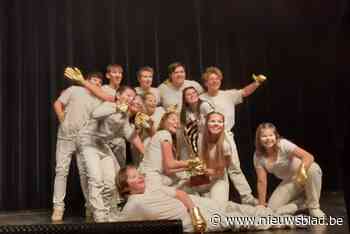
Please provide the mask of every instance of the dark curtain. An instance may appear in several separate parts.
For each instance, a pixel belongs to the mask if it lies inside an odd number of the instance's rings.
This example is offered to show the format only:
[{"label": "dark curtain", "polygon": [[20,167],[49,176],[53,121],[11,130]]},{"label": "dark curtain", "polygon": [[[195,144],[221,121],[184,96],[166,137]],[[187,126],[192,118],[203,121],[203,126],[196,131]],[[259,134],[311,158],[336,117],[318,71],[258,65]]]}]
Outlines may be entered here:
[{"label": "dark curtain", "polygon": [[[266,1],[240,0],[233,1],[185,0],[172,1],[150,0],[144,1],[134,0],[2,0],[0,4],[0,113],[0,210],[51,208],[51,202],[54,172],[57,123],[52,104],[62,90],[70,85],[63,77],[63,69],[69,65],[77,66],[85,72],[98,70],[104,72],[107,64],[120,63],[125,69],[124,84],[136,85],[136,71],[140,66],[149,65],[155,68],[155,85],[160,84],[167,76],[166,66],[173,61],[182,61],[186,66],[189,78],[200,81],[200,73],[209,65],[219,66],[224,71],[224,88],[240,88],[250,83],[252,72],[266,74],[269,79],[258,91],[238,107],[235,133],[242,167],[252,187],[255,188],[255,174],[252,164],[255,128],[261,121],[271,121],[277,125],[282,135],[314,154],[324,173],[324,190],[341,190],[341,156],[344,152],[349,115],[346,95],[349,90],[344,78],[349,75],[347,70],[348,52],[337,60],[338,51],[350,51],[346,38],[349,22],[349,12],[345,1],[315,1],[270,0]],[[82,202],[76,169],[73,165],[69,178],[68,195],[69,203]]]}]

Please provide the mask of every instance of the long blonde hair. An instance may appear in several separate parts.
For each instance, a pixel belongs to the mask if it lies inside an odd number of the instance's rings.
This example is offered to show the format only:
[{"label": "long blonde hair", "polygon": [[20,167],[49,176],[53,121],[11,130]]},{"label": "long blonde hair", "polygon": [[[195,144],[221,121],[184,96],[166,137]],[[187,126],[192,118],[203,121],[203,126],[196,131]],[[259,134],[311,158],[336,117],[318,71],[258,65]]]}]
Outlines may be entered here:
[{"label": "long blonde hair", "polygon": [[209,142],[210,136],[211,134],[208,129],[208,121],[210,117],[211,116],[215,114],[220,115],[223,119],[225,122],[225,118],[223,114],[218,112],[213,111],[209,113],[206,117],[205,127],[203,135],[201,144],[202,146],[201,156],[205,163],[207,167],[215,170],[217,174],[222,176],[224,173],[224,169],[227,165],[227,159],[225,158],[223,146],[225,137],[224,132],[224,128],[223,130],[220,134],[216,142],[215,143],[215,158],[211,159],[209,155],[209,143],[213,142]]},{"label": "long blonde hair", "polygon": [[259,157],[263,155],[267,156],[267,152],[265,148],[261,143],[261,139],[260,141],[262,131],[266,129],[272,129],[276,137],[276,143],[273,147],[272,149],[275,155],[278,152],[279,148],[279,144],[278,144],[281,138],[280,134],[278,133],[277,128],[273,124],[268,122],[264,122],[264,123],[259,124],[256,131],[255,138],[256,155]]}]

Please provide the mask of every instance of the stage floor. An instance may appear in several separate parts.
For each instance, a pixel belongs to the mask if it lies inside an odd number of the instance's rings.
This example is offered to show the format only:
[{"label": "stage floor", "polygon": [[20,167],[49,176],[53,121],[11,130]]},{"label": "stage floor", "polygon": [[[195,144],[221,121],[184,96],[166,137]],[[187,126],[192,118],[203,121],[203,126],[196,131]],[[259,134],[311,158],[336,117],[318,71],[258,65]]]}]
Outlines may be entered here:
[{"label": "stage floor", "polygon": [[[348,219],[344,202],[343,194],[340,192],[327,192],[322,194],[321,205],[322,209],[326,212],[328,216],[335,218],[342,218],[344,221],[343,225],[324,226],[318,225],[312,226],[308,229],[280,230],[260,231],[257,233],[261,234],[273,233],[276,234],[320,234],[336,234],[349,233],[348,223]],[[32,210],[30,211],[4,212],[0,212],[0,225],[23,225],[40,224],[44,224],[51,223],[50,219],[51,211],[47,210]],[[63,223],[85,223],[84,217],[79,217],[75,215],[67,214],[64,219]],[[255,233],[257,232],[243,232],[246,233]]]}]

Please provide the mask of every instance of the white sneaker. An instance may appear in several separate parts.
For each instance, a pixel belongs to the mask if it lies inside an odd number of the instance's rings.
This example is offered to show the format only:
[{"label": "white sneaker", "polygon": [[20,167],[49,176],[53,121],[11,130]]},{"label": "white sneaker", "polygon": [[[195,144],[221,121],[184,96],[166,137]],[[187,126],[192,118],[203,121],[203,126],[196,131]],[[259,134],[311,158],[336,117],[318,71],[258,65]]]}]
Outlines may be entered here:
[{"label": "white sneaker", "polygon": [[312,208],[314,209],[309,209],[309,212],[310,216],[314,217],[323,218],[321,217],[326,217],[326,215],[321,209],[317,208]]},{"label": "white sneaker", "polygon": [[54,208],[53,211],[51,218],[52,221],[55,222],[61,221],[63,220],[64,210],[65,209]]}]

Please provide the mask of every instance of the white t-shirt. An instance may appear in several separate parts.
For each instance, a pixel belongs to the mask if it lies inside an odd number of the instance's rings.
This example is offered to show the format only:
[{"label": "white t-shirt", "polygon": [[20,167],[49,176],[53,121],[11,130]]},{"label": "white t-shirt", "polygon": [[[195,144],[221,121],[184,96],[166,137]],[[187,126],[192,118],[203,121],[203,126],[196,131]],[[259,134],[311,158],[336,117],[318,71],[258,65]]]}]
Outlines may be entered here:
[{"label": "white t-shirt", "polygon": [[197,82],[192,80],[184,80],[183,84],[180,88],[176,88],[169,82],[162,83],[158,88],[160,93],[160,97],[161,105],[167,110],[169,107],[177,104],[177,112],[180,113],[182,105],[182,93],[184,89],[191,86],[195,88],[198,92],[200,95],[203,91],[203,90],[202,86]]},{"label": "white t-shirt", "polygon": [[151,139],[145,151],[144,157],[142,163],[142,167],[145,173],[152,172],[156,172],[162,174],[163,174],[163,161],[161,143],[165,141],[167,141],[172,144],[172,137],[169,131],[165,130],[160,130],[155,133],[155,134]]},{"label": "white t-shirt", "polygon": [[230,90],[219,90],[218,94],[215,96],[209,96],[207,92],[200,95],[200,98],[207,101],[212,104],[216,111],[221,113],[224,114],[225,118],[225,129],[230,131],[233,127],[235,123],[235,106],[238,104],[242,103],[243,99],[243,91],[241,90],[232,89]]},{"label": "white t-shirt", "polygon": [[271,163],[267,159],[265,155],[257,156],[255,152],[254,157],[254,164],[255,168],[265,168],[268,172],[273,174],[277,177],[283,180],[290,179],[297,171],[301,163],[300,159],[291,155],[297,147],[295,144],[285,139],[281,139],[278,144],[279,148],[276,161]]},{"label": "white t-shirt", "polygon": [[71,86],[64,91],[57,100],[64,105],[64,114],[65,114],[63,122],[60,125],[58,132],[58,138],[65,139],[71,139],[76,136],[81,129],[86,125],[91,116],[92,111],[102,102],[89,92],[86,88],[78,86]]}]

